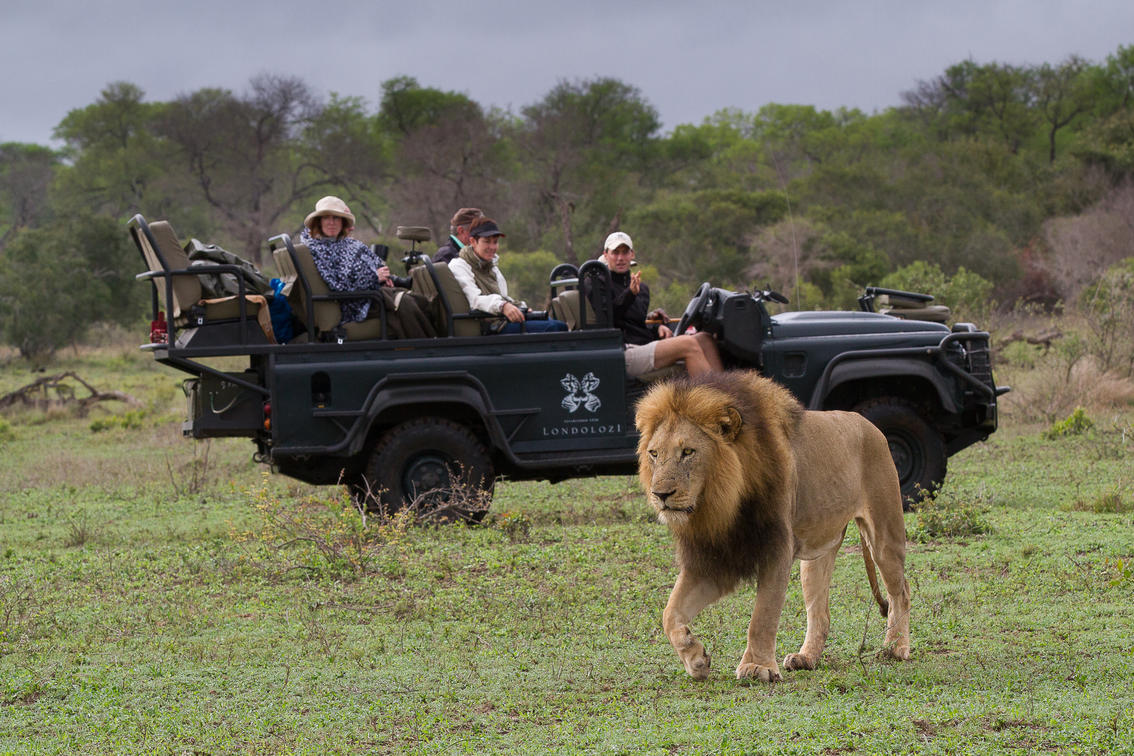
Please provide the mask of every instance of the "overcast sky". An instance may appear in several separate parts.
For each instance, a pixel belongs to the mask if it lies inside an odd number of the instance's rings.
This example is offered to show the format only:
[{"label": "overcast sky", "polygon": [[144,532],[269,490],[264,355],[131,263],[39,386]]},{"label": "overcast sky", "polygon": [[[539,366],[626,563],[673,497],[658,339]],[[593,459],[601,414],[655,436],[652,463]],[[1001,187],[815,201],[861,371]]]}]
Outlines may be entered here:
[{"label": "overcast sky", "polygon": [[336,0],[327,3],[287,0],[0,0],[0,140],[52,144],[52,130],[70,110],[92,104],[108,82],[127,81],[142,87],[149,101],[164,101],[206,86],[244,92],[252,76],[264,72],[300,76],[318,93],[360,96],[376,107],[382,81],[397,75],[415,76],[422,85],[463,92],[481,104],[517,110],[542,98],[559,81],[611,76],[637,87],[658,112],[667,131],[681,123],[697,123],[723,107],[753,111],[770,102],[858,108],[869,113],[900,104],[900,94],[962,59],[1019,64],[1057,63],[1075,53],[1095,63],[1134,41],[1134,0],[744,0],[579,0],[549,3],[538,0],[494,0],[479,3],[454,0]]}]

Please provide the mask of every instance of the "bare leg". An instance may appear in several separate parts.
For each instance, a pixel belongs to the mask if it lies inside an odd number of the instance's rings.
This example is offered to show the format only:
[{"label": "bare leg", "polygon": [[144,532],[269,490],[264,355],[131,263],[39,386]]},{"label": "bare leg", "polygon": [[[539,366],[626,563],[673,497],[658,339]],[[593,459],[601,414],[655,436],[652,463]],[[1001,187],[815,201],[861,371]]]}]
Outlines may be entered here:
[{"label": "bare leg", "polygon": [[736,671],[737,679],[754,678],[767,682],[782,680],[776,657],[776,634],[785,599],[792,560],[789,556],[771,562],[762,569],[758,577],[757,598],[748,631],[747,646]]},{"label": "bare leg", "polygon": [[719,353],[716,340],[711,334],[700,332],[693,336],[699,345],[711,371],[718,372],[723,371],[724,368]]},{"label": "bare leg", "polygon": [[801,581],[807,616],[807,629],[805,639],[798,653],[787,655],[782,663],[787,670],[815,669],[823,651],[830,627],[829,598],[830,585],[837,549],[816,559],[801,562]]},{"label": "bare leg", "polygon": [[719,354],[712,336],[703,332],[692,335],[674,336],[657,342],[654,353],[655,368],[667,367],[681,360],[685,361],[686,370],[691,377],[723,369]]},{"label": "bare leg", "polygon": [[694,637],[689,625],[700,611],[718,599],[724,593],[713,580],[693,577],[683,571],[679,574],[663,613],[663,629],[689,675],[698,680],[708,677],[712,657],[705,651],[703,644]]}]

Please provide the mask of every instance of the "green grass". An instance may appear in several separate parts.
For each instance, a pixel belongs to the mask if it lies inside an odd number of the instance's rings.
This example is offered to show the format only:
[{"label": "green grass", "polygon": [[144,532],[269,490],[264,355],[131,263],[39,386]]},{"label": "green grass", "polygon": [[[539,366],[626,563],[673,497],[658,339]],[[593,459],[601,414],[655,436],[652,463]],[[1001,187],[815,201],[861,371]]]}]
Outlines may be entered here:
[{"label": "green grass", "polygon": [[[705,611],[694,625],[713,655],[714,674],[702,684],[688,678],[660,630],[660,614],[676,573],[667,530],[650,519],[634,479],[618,477],[550,484],[501,482],[489,527],[412,528],[379,536],[365,571],[319,561],[300,549],[272,550],[263,539],[237,537],[264,525],[257,501],[326,501],[337,493],[274,477],[264,481],[246,440],[198,443],[180,439],[178,376],[131,356],[95,356],[70,366],[100,387],[136,392],[148,410],[140,422],[108,422],[94,433],[92,419],[127,413],[124,406],[83,417],[23,411],[7,415],[0,445],[0,752],[7,753],[876,753],[1134,753],[1134,534],[1132,413],[1101,419],[1081,435],[1044,440],[1041,427],[1004,427],[992,440],[954,456],[940,506],[964,510],[961,519],[908,513],[910,535],[933,523],[933,534],[909,545],[908,572],[913,594],[913,656],[907,664],[878,660],[885,623],[872,606],[852,526],[831,592],[833,634],[818,671],[786,673],[783,684],[741,684],[734,679],[755,592],[750,585]],[[792,583],[778,638],[780,657],[800,644],[806,623],[797,579]],[[0,373],[0,394],[21,384],[26,377],[11,364]],[[987,525],[983,533],[950,523]]]}]

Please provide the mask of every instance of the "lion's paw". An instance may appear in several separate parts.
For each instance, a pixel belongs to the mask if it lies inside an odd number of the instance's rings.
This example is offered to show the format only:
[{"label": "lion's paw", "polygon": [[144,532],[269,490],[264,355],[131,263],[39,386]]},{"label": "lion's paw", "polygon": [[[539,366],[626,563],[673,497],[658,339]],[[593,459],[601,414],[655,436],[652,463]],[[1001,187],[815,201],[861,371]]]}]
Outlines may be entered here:
[{"label": "lion's paw", "polygon": [[764,682],[775,682],[782,681],[782,677],[778,669],[771,667],[762,666],[754,663],[742,662],[738,665],[736,672],[737,679],[741,680],[748,679],[757,679]]},{"label": "lion's paw", "polygon": [[711,665],[711,655],[702,647],[687,657],[683,658],[683,663],[688,674],[696,680],[704,680],[709,676]]},{"label": "lion's paw", "polygon": [[802,670],[814,670],[817,665],[817,660],[813,660],[801,653],[791,653],[786,655],[783,661],[783,667],[789,671]]},{"label": "lion's paw", "polygon": [[903,661],[907,661],[910,656],[910,650],[908,645],[900,645],[898,646],[888,646],[882,649],[879,655],[883,658]]}]

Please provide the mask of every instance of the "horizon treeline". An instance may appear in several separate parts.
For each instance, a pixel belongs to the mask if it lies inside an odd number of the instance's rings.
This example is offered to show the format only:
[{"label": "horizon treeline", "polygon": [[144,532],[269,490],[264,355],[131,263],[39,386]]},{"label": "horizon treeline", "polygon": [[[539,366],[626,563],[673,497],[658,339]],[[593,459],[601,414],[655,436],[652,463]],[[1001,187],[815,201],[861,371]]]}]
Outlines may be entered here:
[{"label": "horizon treeline", "polygon": [[49,353],[99,321],[135,324],[149,295],[133,278],[142,266],[123,225],[135,213],[169,220],[182,238],[214,242],[263,266],[269,236],[296,232],[319,196],[342,196],[356,213],[358,238],[404,248],[393,236],[397,225],[429,225],[437,241],[446,238],[450,214],[462,206],[480,206],[509,233],[500,264],[522,295],[536,303],[546,294],[546,275],[557,262],[579,263],[597,254],[606,235],[615,229],[630,232],[658,304],[678,309],[701,280],[732,289],[781,289],[801,308],[851,306],[864,285],[930,286],[944,303],[979,313],[1025,301],[1044,306],[1074,302],[1110,268],[1134,254],[1134,44],[1095,63],[1073,56],[1061,62],[1024,65],[962,61],[901,95],[903,105],[874,114],[785,104],[730,108],[663,134],[657,111],[636,87],[609,77],[560,82],[541,99],[514,112],[486,108],[462,93],[422,86],[409,75],[382,81],[373,109],[361,95],[317,95],[302,79],[268,73],[253,78],[243,92],[206,87],[165,102],[152,102],[131,82],[111,82],[93,103],[70,111],[54,130],[63,149],[23,143],[0,143],[0,340],[27,356]]}]

